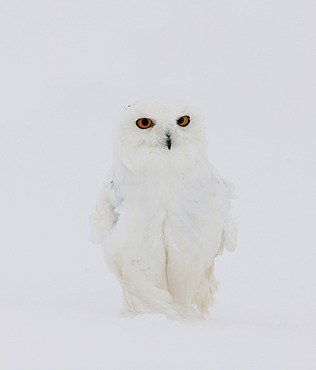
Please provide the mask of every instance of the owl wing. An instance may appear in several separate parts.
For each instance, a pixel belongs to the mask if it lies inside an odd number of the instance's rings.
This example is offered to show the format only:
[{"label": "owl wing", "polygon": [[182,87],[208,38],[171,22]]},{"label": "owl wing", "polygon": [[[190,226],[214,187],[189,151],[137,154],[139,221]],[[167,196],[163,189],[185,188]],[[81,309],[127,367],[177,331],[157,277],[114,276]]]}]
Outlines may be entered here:
[{"label": "owl wing", "polygon": [[221,254],[225,248],[230,251],[234,251],[236,249],[238,230],[238,226],[234,218],[231,213],[232,205],[233,200],[236,199],[235,188],[234,184],[226,180],[225,181],[214,166],[210,164],[211,169],[212,173],[215,178],[217,183],[220,188],[220,193],[224,195],[224,206],[226,210],[221,243],[220,248],[217,254]]},{"label": "owl wing", "polygon": [[96,209],[94,213],[90,217],[90,238],[93,243],[98,244],[102,244],[107,236],[111,231],[113,227],[116,223],[118,216],[116,209],[121,204],[123,200],[119,193],[119,189],[112,180],[113,176],[109,175],[105,183],[102,188],[97,200]]}]

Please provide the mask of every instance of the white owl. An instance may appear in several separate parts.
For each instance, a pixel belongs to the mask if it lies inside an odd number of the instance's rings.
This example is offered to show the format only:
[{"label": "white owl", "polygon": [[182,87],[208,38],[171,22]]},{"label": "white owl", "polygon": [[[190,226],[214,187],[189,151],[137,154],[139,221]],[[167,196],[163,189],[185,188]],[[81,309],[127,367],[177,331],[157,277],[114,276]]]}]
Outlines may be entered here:
[{"label": "white owl", "polygon": [[98,199],[96,211],[90,219],[92,241],[103,245],[106,259],[118,278],[122,287],[126,311],[134,314],[151,312],[162,313],[175,318],[188,318],[203,317],[212,303],[217,284],[214,275],[214,258],[223,251],[225,245],[229,251],[235,249],[237,227],[229,213],[232,196],[231,186],[226,183],[208,161],[205,137],[195,114],[183,105],[154,101],[144,103],[139,103],[126,107],[116,129],[113,166],[103,189]]}]

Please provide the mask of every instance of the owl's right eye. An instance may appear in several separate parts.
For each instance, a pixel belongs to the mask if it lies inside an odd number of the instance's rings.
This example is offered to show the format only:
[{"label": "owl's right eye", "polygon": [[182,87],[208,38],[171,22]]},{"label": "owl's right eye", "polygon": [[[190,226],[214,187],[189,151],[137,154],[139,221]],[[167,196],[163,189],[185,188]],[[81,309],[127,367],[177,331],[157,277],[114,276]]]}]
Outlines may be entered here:
[{"label": "owl's right eye", "polygon": [[136,121],[136,125],[141,129],[147,129],[153,126],[154,124],[152,120],[148,118],[140,118]]}]

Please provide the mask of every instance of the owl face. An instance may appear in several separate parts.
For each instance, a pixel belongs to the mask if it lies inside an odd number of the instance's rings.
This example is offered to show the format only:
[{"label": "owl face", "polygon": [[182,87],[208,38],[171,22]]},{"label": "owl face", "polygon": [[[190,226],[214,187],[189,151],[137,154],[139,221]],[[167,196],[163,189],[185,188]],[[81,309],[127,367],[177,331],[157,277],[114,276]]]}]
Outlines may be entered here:
[{"label": "owl face", "polygon": [[118,127],[117,133],[118,151],[124,158],[125,163],[139,166],[150,162],[152,166],[158,162],[169,162],[192,161],[196,157],[200,157],[204,147],[204,136],[202,132],[196,116],[192,111],[183,105],[179,104],[172,104],[168,102],[154,101],[143,103],[137,103],[126,107],[121,117]]},{"label": "owl face", "polygon": [[183,146],[193,144],[201,140],[201,129],[193,112],[182,105],[178,104],[172,104],[164,102],[153,101],[145,103],[138,103],[128,106],[122,116],[119,135],[119,140],[124,139],[125,143],[136,148],[144,145],[148,149],[160,149],[164,151],[171,151],[179,149]]}]

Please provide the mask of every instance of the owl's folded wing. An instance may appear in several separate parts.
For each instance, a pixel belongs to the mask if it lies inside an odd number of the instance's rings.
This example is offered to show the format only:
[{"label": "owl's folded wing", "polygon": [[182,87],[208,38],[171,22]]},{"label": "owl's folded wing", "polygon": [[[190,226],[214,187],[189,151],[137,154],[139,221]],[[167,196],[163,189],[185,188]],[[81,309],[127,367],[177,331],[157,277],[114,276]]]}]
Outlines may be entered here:
[{"label": "owl's folded wing", "polygon": [[116,222],[117,216],[115,209],[121,202],[117,190],[114,185],[112,181],[106,181],[106,182],[101,191],[97,200],[96,210],[90,217],[90,238],[93,243],[98,244],[102,244],[107,236],[111,231]]}]

